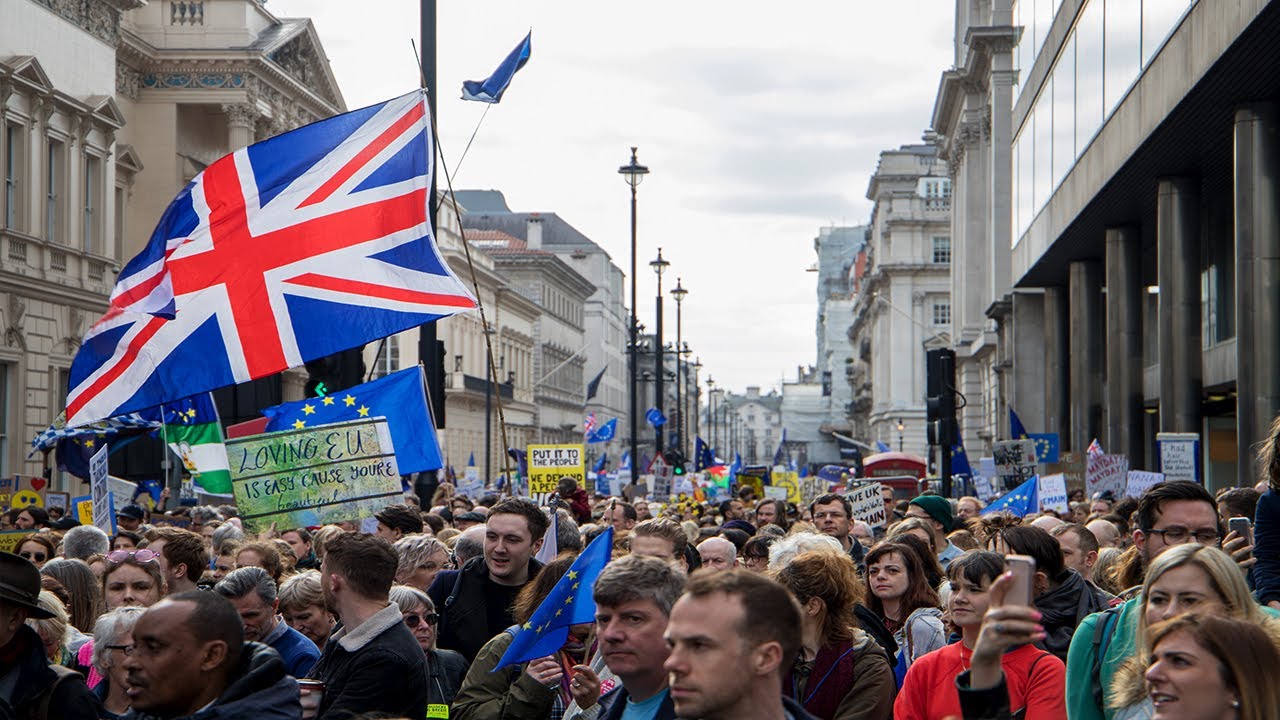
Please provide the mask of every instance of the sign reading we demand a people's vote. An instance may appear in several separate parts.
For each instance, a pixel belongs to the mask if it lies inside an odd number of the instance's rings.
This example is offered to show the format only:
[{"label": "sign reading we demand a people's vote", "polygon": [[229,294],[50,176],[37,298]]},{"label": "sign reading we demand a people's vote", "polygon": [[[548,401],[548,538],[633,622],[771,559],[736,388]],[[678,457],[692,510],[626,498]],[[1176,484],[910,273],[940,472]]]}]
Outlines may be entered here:
[{"label": "sign reading we demand a people's vote", "polygon": [[226,444],[234,494],[245,529],[253,533],[268,528],[274,523],[277,529],[319,525],[370,518],[379,510],[399,500],[403,494],[392,441],[386,420],[380,418],[337,423],[296,430],[258,435],[228,440]]}]

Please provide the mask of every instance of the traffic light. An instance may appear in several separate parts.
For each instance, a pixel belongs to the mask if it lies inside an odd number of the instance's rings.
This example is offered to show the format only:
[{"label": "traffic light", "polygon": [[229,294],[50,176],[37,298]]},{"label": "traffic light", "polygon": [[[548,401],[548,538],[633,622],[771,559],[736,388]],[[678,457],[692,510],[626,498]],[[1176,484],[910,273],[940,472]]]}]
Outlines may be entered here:
[{"label": "traffic light", "polygon": [[681,451],[677,448],[670,448],[663,453],[665,459],[668,464],[673,470],[673,475],[678,476],[685,475],[687,459]]},{"label": "traffic light", "polygon": [[363,345],[307,362],[304,366],[308,374],[308,379],[304,387],[305,397],[318,397],[356,386],[364,382],[365,365],[363,359]]},{"label": "traffic light", "polygon": [[930,445],[937,448],[939,463],[938,471],[941,478],[943,495],[949,497],[951,488],[951,451],[958,438],[958,424],[956,419],[955,352],[946,348],[928,350],[926,357],[926,409],[928,425],[928,438]]}]

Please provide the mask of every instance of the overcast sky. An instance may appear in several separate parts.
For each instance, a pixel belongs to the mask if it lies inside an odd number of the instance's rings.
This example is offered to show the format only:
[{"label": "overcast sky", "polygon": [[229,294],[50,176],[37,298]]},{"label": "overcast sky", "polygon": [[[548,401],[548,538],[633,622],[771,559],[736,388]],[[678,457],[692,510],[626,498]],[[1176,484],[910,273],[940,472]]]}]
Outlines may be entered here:
[{"label": "overcast sky", "polygon": [[[498,105],[492,107],[454,181],[454,189],[500,189],[514,211],[555,212],[607,250],[624,273],[629,267],[629,191],[616,169],[628,161],[631,144],[652,172],[639,188],[639,321],[653,328],[654,277],[647,264],[661,247],[672,265],[664,280],[664,293],[681,276],[685,287],[684,337],[704,364],[702,375],[740,392],[748,385],[775,386],[815,359],[816,276],[804,270],[814,262],[813,240],[822,226],[863,224],[871,217],[865,189],[882,150],[917,141],[928,124],[940,75],[952,62],[953,3],[946,0],[774,0],[640,0],[459,0],[438,4],[438,110],[442,150],[451,173],[486,106],[459,100],[462,80],[483,80],[532,27],[532,56]],[[312,17],[350,109],[402,94],[419,84],[409,40],[418,34],[418,3],[411,0],[269,0],[267,7],[280,17]],[[674,340],[674,302],[666,302],[668,334]]]}]

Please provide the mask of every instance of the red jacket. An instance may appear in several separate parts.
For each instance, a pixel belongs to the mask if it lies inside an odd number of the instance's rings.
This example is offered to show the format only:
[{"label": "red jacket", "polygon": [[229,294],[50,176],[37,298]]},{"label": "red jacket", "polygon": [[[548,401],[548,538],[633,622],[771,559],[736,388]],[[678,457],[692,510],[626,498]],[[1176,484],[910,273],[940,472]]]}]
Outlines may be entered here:
[{"label": "red jacket", "polygon": [[[970,667],[971,651],[958,642],[918,658],[908,670],[894,706],[894,720],[939,720],[963,715],[955,682],[956,676]],[[1065,702],[1065,666],[1059,658],[1028,644],[1006,653],[1002,661],[1011,708],[1015,713],[1025,707],[1025,720],[1060,720],[1067,717]]]}]

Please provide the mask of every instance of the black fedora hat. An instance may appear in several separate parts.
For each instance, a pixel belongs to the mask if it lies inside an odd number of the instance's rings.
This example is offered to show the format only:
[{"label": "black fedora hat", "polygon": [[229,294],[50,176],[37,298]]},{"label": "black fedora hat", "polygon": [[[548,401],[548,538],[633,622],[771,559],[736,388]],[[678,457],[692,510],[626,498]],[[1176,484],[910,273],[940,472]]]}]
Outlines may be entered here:
[{"label": "black fedora hat", "polygon": [[6,552],[0,552],[0,603],[5,603],[26,609],[30,618],[39,619],[47,619],[53,617],[52,613],[40,607],[38,603],[41,586],[41,575],[35,565],[18,555]]}]

